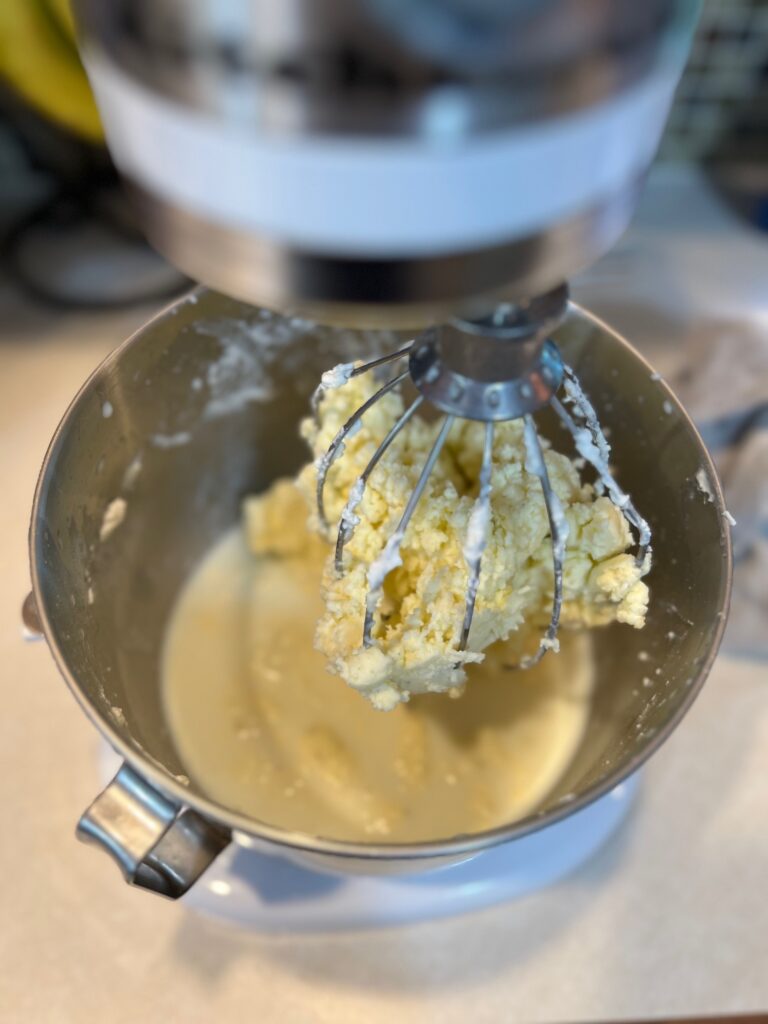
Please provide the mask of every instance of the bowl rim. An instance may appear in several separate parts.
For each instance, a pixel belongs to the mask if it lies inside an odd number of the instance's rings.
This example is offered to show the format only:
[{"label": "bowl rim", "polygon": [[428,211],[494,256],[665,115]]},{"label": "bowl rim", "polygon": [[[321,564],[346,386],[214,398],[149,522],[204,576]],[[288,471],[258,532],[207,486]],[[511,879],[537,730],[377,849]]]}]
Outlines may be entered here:
[{"label": "bowl rim", "polygon": [[[97,384],[120,359],[124,351],[136,343],[161,320],[186,303],[212,291],[199,285],[158,311],[111,352],[88,377],[69,404],[48,445],[36,483],[28,536],[32,587],[43,633],[54,661],[78,704],[109,745],[143,778],[182,808],[190,807],[208,819],[227,829],[295,851],[359,860],[421,860],[465,857],[530,834],[571,816],[612,791],[649,760],[675,730],[700,693],[719,650],[729,611],[732,581],[732,550],[730,532],[724,514],[726,508],[722,488],[712,459],[694,423],[664,378],[657,380],[700,449],[702,464],[713,486],[714,505],[719,517],[724,567],[721,586],[722,602],[712,633],[711,642],[678,709],[645,746],[617,770],[587,788],[574,799],[528,817],[480,832],[407,843],[368,843],[333,839],[273,826],[223,806],[205,796],[191,792],[179,780],[127,742],[82,690],[57,640],[46,605],[37,553],[41,522],[41,506],[56,454],[77,412]],[[613,336],[652,376],[653,367],[619,332],[579,305],[570,300],[567,313]]]}]

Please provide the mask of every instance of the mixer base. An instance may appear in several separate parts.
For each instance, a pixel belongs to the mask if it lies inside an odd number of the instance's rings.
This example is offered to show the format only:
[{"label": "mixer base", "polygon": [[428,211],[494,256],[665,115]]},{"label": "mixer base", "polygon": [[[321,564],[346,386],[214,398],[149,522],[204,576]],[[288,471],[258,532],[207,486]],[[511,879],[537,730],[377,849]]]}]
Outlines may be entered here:
[{"label": "mixer base", "polygon": [[[182,901],[189,908],[246,927],[264,931],[276,930],[306,932],[390,926],[458,914],[517,898],[554,883],[582,864],[606,842],[625,818],[637,788],[636,776],[587,808],[539,832],[481,854],[474,859],[452,867],[410,875],[365,877],[324,874],[239,844],[225,851]],[[242,836],[239,843],[248,843],[248,837]]]}]

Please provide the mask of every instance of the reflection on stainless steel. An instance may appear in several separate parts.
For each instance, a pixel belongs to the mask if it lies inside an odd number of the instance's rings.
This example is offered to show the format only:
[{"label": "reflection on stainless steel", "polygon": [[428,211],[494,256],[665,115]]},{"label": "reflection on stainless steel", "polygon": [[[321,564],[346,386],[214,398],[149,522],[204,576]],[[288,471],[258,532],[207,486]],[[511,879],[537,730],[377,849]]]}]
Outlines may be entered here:
[{"label": "reflection on stainless steel", "polygon": [[618,246],[575,284],[578,300],[624,332],[676,390],[707,444],[720,474],[729,508],[738,522],[732,533],[737,566],[724,651],[744,657],[768,658],[768,604],[764,585],[768,530],[768,508],[763,490],[768,473],[761,451],[767,451],[765,421],[768,372],[766,341],[768,298],[763,282],[768,274],[768,248],[764,236],[732,214],[702,172],[693,166],[661,163],[655,166],[642,200],[637,225]]},{"label": "reflection on stainless steel", "polygon": [[464,251],[410,257],[365,259],[311,252],[248,232],[237,225],[212,224],[201,215],[157,198],[133,182],[128,185],[149,237],[178,268],[233,297],[283,311],[298,311],[326,323],[399,327],[428,326],[457,314],[467,318],[487,313],[488,308],[503,300],[516,301],[539,295],[556,286],[612,246],[627,227],[640,191],[640,181],[634,180],[615,195],[604,197],[597,205],[555,225],[509,243]]}]

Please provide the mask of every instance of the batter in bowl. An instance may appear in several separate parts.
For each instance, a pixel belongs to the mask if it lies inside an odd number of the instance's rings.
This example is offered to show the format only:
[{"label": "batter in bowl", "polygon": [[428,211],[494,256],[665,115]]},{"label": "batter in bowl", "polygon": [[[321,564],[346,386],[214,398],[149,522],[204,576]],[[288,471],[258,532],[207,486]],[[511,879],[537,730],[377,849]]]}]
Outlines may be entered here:
[{"label": "batter in bowl", "polygon": [[[587,632],[564,634],[560,654],[525,672],[508,668],[519,658],[523,632],[490,647],[482,664],[468,665],[469,685],[457,700],[443,694],[418,694],[385,715],[328,672],[326,658],[314,648],[314,636],[323,605],[319,586],[328,547],[304,526],[281,519],[282,548],[254,555],[241,528],[232,529],[206,556],[180,595],[167,632],[163,663],[164,702],[171,732],[186,771],[211,799],[268,824],[342,840],[404,842],[451,837],[509,823],[539,806],[568,768],[583,735],[589,713],[593,677],[590,636]],[[251,528],[266,529],[263,506],[257,506]]]}]

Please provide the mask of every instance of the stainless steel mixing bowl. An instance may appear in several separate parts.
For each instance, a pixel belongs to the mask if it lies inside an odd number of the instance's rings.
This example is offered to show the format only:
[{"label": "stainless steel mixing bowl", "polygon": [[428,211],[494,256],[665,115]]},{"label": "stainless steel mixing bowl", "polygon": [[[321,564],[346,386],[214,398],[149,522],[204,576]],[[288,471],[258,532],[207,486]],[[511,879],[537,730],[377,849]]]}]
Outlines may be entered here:
[{"label": "stainless steel mixing bowl", "polygon": [[56,432],[43,465],[34,502],[30,537],[33,595],[27,614],[35,615],[61,671],[87,715],[126,763],[80,820],[79,835],[102,844],[116,858],[128,880],[173,897],[184,892],[238,830],[326,870],[394,872],[452,863],[547,825],[587,805],[631,774],[661,745],[691,705],[710,668],[722,634],[730,589],[730,545],[721,492],[711,461],[691,422],[668,388],[627,343],[575,305],[555,336],[609,427],[618,475],[655,531],[649,621],[642,632],[618,625],[595,632],[597,685],[593,711],[581,748],[566,775],[534,814],[487,832],[413,844],[351,843],[275,828],[212,801],[183,772],[162,711],[159,666],[164,630],[176,596],[203,553],[238,518],[242,496],[266,487],[276,476],[293,472],[307,456],[296,429],[321,370],[357,351],[363,354],[383,343],[381,337],[315,327],[308,322],[288,320],[201,289],[157,316],[106,360],[79,392]]}]

